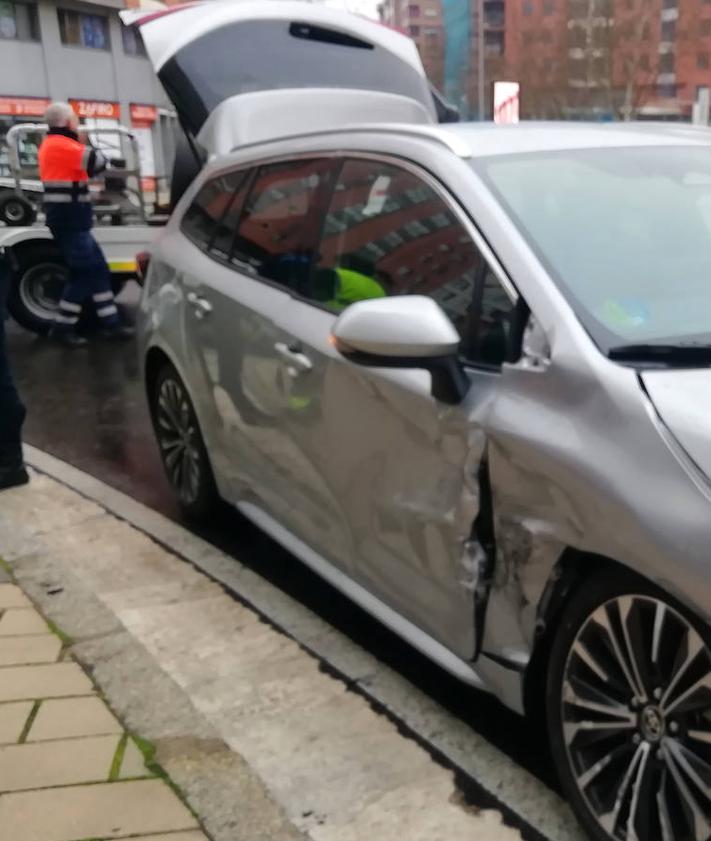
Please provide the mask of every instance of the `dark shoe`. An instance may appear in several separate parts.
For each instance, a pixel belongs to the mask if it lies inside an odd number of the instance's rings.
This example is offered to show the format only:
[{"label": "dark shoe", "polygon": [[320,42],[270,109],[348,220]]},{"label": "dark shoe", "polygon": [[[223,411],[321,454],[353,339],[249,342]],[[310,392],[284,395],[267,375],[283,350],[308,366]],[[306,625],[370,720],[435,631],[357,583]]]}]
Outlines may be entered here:
[{"label": "dark shoe", "polygon": [[24,466],[22,464],[12,467],[0,467],[0,491],[7,489],[24,485],[29,482],[29,476]]},{"label": "dark shoe", "polygon": [[109,341],[127,341],[132,339],[135,335],[135,330],[133,327],[126,325],[121,325],[114,327],[101,329],[97,335],[100,340]]},{"label": "dark shoe", "polygon": [[73,331],[62,330],[55,328],[51,328],[48,335],[50,339],[70,348],[78,348],[86,346],[88,344],[88,340],[84,337],[79,335]]}]

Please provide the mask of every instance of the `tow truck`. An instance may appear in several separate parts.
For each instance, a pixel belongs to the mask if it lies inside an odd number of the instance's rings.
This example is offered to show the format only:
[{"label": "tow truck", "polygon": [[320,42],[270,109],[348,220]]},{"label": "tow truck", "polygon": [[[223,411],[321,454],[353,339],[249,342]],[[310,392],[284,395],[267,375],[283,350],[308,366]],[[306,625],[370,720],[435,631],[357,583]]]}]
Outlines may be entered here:
[{"label": "tow truck", "polygon": [[[141,180],[138,143],[129,129],[117,127],[91,129],[90,135],[93,143],[114,139],[112,145],[121,149],[123,157],[114,161],[102,176],[90,184],[95,218],[94,234],[105,255],[111,271],[113,291],[118,294],[127,282],[138,277],[136,255],[145,249],[153,237],[155,226],[166,223],[167,215],[148,215]],[[31,225],[0,227],[0,245],[9,257],[12,271],[12,280],[8,300],[8,312],[21,326],[39,334],[45,334],[53,323],[58,300],[67,278],[67,269],[48,228],[40,221]],[[48,129],[44,124],[25,123],[13,126],[7,134],[8,158],[15,194],[19,197],[23,195],[27,183],[38,183],[38,172],[22,161],[20,150],[24,139],[29,136],[43,136]]]}]

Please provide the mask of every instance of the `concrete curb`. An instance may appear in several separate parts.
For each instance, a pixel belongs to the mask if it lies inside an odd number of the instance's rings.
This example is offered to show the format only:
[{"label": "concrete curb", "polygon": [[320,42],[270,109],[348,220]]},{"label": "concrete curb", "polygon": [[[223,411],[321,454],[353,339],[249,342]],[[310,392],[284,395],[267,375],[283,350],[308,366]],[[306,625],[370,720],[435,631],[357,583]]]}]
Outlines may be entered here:
[{"label": "concrete curb", "polygon": [[[99,480],[40,450],[29,446],[25,448],[27,464],[65,485],[131,525],[171,552],[187,561],[216,582],[315,657],[332,673],[394,720],[402,732],[426,748],[435,759],[455,772],[462,788],[476,805],[501,810],[507,824],[518,828],[529,841],[582,841],[584,835],[565,803],[553,792],[476,733],[441,710],[435,702],[338,634],[304,607],[229,556],[162,515]],[[441,727],[443,718],[447,720],[454,727]]]}]

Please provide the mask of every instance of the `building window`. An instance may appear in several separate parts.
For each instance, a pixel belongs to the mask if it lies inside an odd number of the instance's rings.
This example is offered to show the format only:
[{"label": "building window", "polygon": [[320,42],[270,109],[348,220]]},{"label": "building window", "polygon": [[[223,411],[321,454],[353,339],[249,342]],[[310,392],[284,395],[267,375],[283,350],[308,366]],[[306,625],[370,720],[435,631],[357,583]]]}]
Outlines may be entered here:
[{"label": "building window", "polygon": [[410,25],[409,28],[409,33],[413,38],[415,37],[419,37],[420,33],[420,26],[418,25]]},{"label": "building window", "polygon": [[676,84],[672,83],[668,84],[662,84],[658,85],[657,92],[660,98],[676,98]]},{"label": "building window", "polygon": [[20,2],[9,2],[9,0],[0,0],[0,39],[34,41],[40,39],[37,11],[37,6]]},{"label": "building window", "polygon": [[661,41],[669,43],[675,41],[676,35],[676,21],[672,20],[666,20],[662,22],[661,31]]},{"label": "building window", "polygon": [[697,53],[697,68],[705,70],[711,66],[708,53]]},{"label": "building window", "polygon": [[416,4],[410,4],[408,7],[408,13],[410,17],[420,17],[420,6]]},{"label": "building window", "polygon": [[660,53],[659,60],[659,74],[674,73],[675,69],[675,57],[673,52]]},{"label": "building window", "polygon": [[141,35],[137,28],[133,27],[129,27],[121,24],[122,38],[124,53],[131,56],[146,56],[146,49]]},{"label": "building window", "polygon": [[707,36],[711,35],[711,19],[702,19],[699,24],[699,34],[702,36]]},{"label": "building window", "polygon": [[527,17],[532,15],[533,11],[533,3],[529,0],[524,0],[522,7],[523,15]]},{"label": "building window", "polygon": [[505,44],[503,31],[485,31],[484,37],[485,54],[492,56],[500,56],[504,54],[504,48]]},{"label": "building window", "polygon": [[544,15],[549,16],[555,13],[555,4],[554,0],[544,0],[543,7],[543,11]]},{"label": "building window", "polygon": [[83,13],[58,8],[58,15],[61,40],[63,44],[101,50],[110,50],[108,19],[101,15]]}]

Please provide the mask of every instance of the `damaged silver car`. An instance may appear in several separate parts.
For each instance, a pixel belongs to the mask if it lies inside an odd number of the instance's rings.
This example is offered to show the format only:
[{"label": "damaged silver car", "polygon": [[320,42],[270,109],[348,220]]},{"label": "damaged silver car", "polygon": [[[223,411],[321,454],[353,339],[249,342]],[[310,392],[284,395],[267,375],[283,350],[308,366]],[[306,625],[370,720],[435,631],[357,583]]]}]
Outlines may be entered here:
[{"label": "damaged silver car", "polygon": [[[164,81],[189,77],[193,139],[210,157],[151,250],[141,307],[142,350],[148,399],[168,476],[189,516],[208,516],[218,495],[233,504],[331,583],[462,681],[493,693],[512,709],[546,720],[553,756],[567,797],[592,837],[601,841],[707,841],[711,836],[711,142],[708,130],[652,126],[523,125],[516,127],[437,126],[417,59],[389,32],[321,10],[293,19],[293,4],[275,2],[268,13],[287,6],[279,32],[327,55],[360,50],[351,68],[386,57],[392,91],[375,91],[365,78],[350,91],[282,89],[255,94],[216,88],[191,73],[202,49],[220,55],[214,32],[265,23],[233,17],[168,52],[161,32],[158,68]],[[345,99],[360,123],[333,120]],[[141,27],[150,52],[150,30],[158,21]],[[261,137],[244,137],[257,123]]]}]

